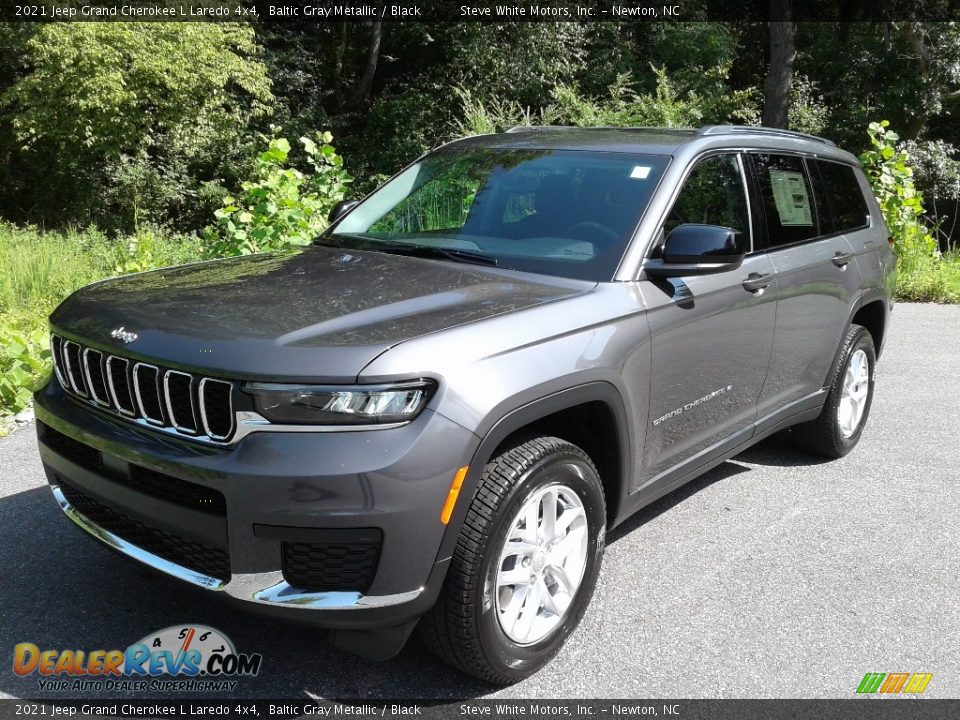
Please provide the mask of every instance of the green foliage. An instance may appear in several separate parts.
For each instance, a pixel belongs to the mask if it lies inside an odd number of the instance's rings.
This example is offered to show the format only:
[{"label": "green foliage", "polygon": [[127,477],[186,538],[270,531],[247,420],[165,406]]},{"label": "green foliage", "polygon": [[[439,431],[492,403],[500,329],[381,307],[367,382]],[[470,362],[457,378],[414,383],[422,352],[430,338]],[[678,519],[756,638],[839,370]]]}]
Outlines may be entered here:
[{"label": "green foliage", "polygon": [[798,76],[793,79],[790,94],[790,102],[788,112],[789,129],[817,135],[823,134],[829,118],[829,110],[819,89],[817,83],[804,76]]},{"label": "green foliage", "polygon": [[96,229],[83,231],[43,232],[33,227],[17,227],[0,221],[0,416],[18,412],[29,399],[29,394],[49,367],[47,316],[69,294],[80,287],[113,274],[182,263],[197,259],[200,246],[195,237],[173,235],[157,230],[145,230],[127,242],[117,242]]},{"label": "green foliage", "polygon": [[315,134],[316,140],[306,137],[299,138],[310,170],[307,174],[289,165],[290,144],[284,137],[270,140],[268,149],[259,155],[253,179],[242,183],[242,196],[238,199],[226,197],[222,208],[216,211],[217,225],[206,228],[205,237],[209,244],[206,253],[209,257],[233,256],[282,249],[292,245],[305,245],[326,227],[328,213],[336,203],[343,199],[347,186],[353,180],[343,167],[343,161],[332,145],[332,134],[325,132]]},{"label": "green foliage", "polygon": [[497,132],[516,125],[536,125],[611,126],[688,127],[708,122],[755,119],[756,109],[749,95],[735,93],[725,101],[725,114],[721,116],[706,116],[707,108],[719,108],[718,102],[709,101],[693,89],[678,88],[664,68],[652,67],[655,86],[651,92],[642,93],[637,90],[637,85],[629,74],[620,74],[609,87],[605,96],[598,98],[586,96],[576,86],[561,84],[553,91],[553,102],[534,109],[496,98],[485,102],[465,88],[455,89],[461,103],[460,118],[452,124],[456,135],[471,135]]},{"label": "green foliage", "polygon": [[252,27],[246,24],[216,23],[47,23],[25,41],[22,50],[28,71],[0,95],[0,109],[15,134],[24,175],[22,189],[29,194],[31,178],[38,186],[34,201],[45,215],[83,222],[100,219],[110,226],[132,228],[142,221],[170,221],[176,212],[188,210],[200,182],[228,174],[245,154],[250,124],[268,113],[273,99],[266,70],[259,60]]},{"label": "green foliage", "polygon": [[860,158],[894,240],[898,256],[902,257],[910,254],[933,255],[937,253],[937,244],[922,220],[925,211],[922,196],[914,185],[913,172],[908,153],[904,150],[898,150],[895,145],[900,135],[889,129],[890,121],[871,122],[868,129],[871,148],[861,154]]},{"label": "green foliage", "polygon": [[960,253],[954,252],[938,255],[927,255],[920,253],[910,253],[898,257],[897,266],[897,296],[899,300],[921,302],[960,303]]},{"label": "green foliage", "polygon": [[25,408],[31,400],[32,394],[49,370],[50,353],[48,335],[40,330],[29,333],[19,332],[0,326],[0,413],[14,414]]}]

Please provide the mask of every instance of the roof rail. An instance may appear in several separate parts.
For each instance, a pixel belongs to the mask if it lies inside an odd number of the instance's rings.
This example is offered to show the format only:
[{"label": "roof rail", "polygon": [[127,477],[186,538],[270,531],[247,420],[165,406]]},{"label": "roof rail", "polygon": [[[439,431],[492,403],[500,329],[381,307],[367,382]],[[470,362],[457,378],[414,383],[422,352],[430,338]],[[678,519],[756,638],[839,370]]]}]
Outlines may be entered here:
[{"label": "roof rail", "polygon": [[755,134],[804,139],[822,143],[836,148],[836,143],[828,139],[806,133],[777,128],[739,125],[711,125],[699,128],[696,133],[698,136],[721,135],[742,133],[747,134]]},{"label": "roof rail", "polygon": [[587,127],[575,126],[549,125],[539,125],[535,126],[517,126],[507,129],[505,133],[517,133],[537,131],[600,130],[611,131],[634,132],[657,134],[669,133],[692,134],[694,130],[687,128],[671,128],[636,126],[591,126]]}]

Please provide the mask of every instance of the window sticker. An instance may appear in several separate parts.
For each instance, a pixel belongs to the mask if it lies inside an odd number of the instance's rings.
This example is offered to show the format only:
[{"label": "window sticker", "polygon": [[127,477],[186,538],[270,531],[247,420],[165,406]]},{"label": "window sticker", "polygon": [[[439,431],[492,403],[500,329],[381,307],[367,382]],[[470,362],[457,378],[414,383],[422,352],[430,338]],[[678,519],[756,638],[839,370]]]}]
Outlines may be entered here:
[{"label": "window sticker", "polygon": [[813,226],[810,200],[802,172],[770,169],[769,173],[775,204],[779,215],[780,223],[783,227],[796,226],[805,226],[809,227]]},{"label": "window sticker", "polygon": [[650,166],[640,165],[635,165],[632,170],[629,177],[633,179],[646,179],[649,175],[652,168]]}]

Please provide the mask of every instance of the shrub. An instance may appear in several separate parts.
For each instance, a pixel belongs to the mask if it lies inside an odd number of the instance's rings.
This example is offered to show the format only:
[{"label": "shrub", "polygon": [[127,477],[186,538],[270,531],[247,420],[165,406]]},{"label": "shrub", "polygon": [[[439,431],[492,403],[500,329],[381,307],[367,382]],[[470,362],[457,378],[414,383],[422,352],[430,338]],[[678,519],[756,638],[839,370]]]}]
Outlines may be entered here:
[{"label": "shrub", "polygon": [[32,393],[49,370],[49,342],[47,334],[39,329],[29,333],[19,332],[0,326],[0,413],[14,414],[25,408],[31,400]]},{"label": "shrub", "polygon": [[904,150],[897,150],[895,145],[900,136],[889,128],[889,121],[871,122],[867,130],[872,148],[861,154],[860,158],[893,238],[898,257],[916,253],[931,256],[937,253],[936,241],[922,221],[925,212],[922,194],[915,188],[909,154]]},{"label": "shrub", "polygon": [[309,242],[326,227],[328,213],[336,203],[343,199],[346,188],[353,178],[343,169],[342,159],[331,144],[333,136],[328,132],[316,133],[316,141],[306,137],[299,138],[312,172],[306,173],[288,165],[291,145],[284,137],[270,140],[268,149],[258,156],[254,180],[242,182],[242,196],[238,199],[226,197],[222,208],[216,211],[217,224],[205,230],[205,237],[209,244],[205,251],[208,257],[233,256],[280,249]]}]

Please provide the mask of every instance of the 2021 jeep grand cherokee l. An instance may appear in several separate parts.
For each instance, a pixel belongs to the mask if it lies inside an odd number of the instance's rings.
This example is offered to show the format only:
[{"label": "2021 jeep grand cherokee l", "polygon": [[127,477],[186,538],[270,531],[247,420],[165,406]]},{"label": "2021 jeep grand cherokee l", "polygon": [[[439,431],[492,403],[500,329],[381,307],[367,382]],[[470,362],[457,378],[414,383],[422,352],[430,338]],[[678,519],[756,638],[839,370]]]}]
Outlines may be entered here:
[{"label": "2021 jeep grand cherokee l", "polygon": [[799,444],[823,455],[841,457],[858,442],[871,405],[874,364],[884,341],[894,264],[884,223],[856,159],[827,141],[786,131],[707,126],[698,130],[544,128],[462,139],[427,154],[361,202],[336,207],[329,230],[311,246],[290,252],[202,263],[103,281],[71,295],[51,316],[55,377],[35,395],[41,454],[57,503],[78,526],[119,551],[170,575],[260,608],[333,628],[334,644],[377,658],[395,655],[417,623],[428,645],[461,669],[495,682],[511,682],[535,671],[554,655],[580,620],[594,590],[607,531],[640,508],[768,435],[788,427]]}]

